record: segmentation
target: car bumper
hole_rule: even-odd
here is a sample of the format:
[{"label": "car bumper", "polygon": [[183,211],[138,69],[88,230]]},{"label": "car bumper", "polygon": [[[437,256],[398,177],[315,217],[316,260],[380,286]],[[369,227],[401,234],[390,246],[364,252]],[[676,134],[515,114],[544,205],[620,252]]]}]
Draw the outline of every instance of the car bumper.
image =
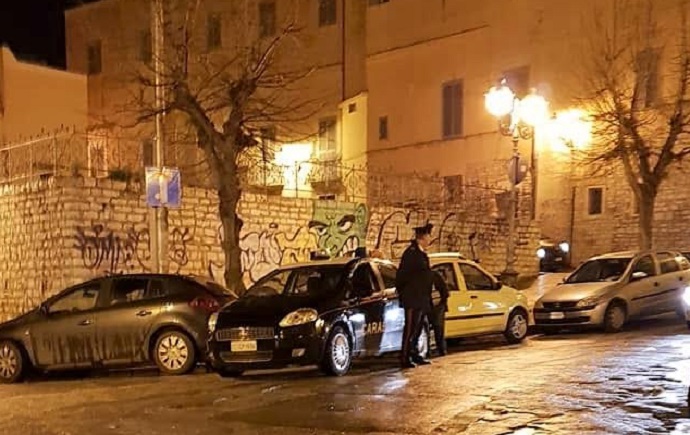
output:
[{"label": "car bumper", "polygon": [[606,306],[605,304],[601,304],[593,308],[582,310],[570,309],[564,310],[535,308],[533,313],[536,326],[542,328],[571,327],[577,327],[598,326],[603,325]]},{"label": "car bumper", "polygon": [[252,340],[225,340],[219,341],[215,336],[208,342],[208,359],[212,369],[216,371],[241,371],[282,368],[295,365],[312,365],[320,362],[325,344],[320,331],[312,324],[282,329],[278,329],[273,338],[256,339],[256,349],[252,345],[250,350],[237,350],[236,345]]}]

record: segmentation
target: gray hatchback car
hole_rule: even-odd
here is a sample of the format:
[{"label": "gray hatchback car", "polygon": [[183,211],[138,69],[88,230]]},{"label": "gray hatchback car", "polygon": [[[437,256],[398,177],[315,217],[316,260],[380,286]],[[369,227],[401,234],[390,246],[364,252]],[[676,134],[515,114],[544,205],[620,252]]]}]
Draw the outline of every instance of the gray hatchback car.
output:
[{"label": "gray hatchback car", "polygon": [[601,327],[608,332],[619,332],[629,319],[674,312],[684,318],[682,296],[690,280],[690,262],[681,253],[670,251],[656,252],[624,252],[612,253],[592,258],[582,264],[560,284],[549,291],[536,302],[534,310],[535,324],[546,333],[553,333],[566,328],[586,326]]},{"label": "gray hatchback car", "polygon": [[13,320],[0,325],[0,382],[8,383],[19,381],[30,368],[42,371],[81,369],[99,367],[126,367],[155,363],[161,372],[172,375],[190,372],[205,354],[208,317],[224,304],[236,299],[234,295],[211,280],[173,275],[140,274],[98,278],[62,291],[33,310]]}]

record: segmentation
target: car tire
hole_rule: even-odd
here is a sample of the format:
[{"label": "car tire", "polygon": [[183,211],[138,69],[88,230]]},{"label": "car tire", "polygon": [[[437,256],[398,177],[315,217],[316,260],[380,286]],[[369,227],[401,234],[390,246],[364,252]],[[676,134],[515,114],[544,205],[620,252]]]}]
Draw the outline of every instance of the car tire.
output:
[{"label": "car tire", "polygon": [[625,307],[622,303],[614,301],[610,303],[606,310],[604,317],[604,331],[608,333],[616,333],[620,332],[623,328],[625,324],[627,313]]},{"label": "car tire", "polygon": [[325,373],[332,376],[344,376],[350,369],[352,361],[352,352],[350,336],[346,330],[341,326],[335,326],[328,339],[326,344],[325,349],[320,366]]},{"label": "car tire", "polygon": [[0,342],[0,383],[14,383],[19,382],[22,380],[26,370],[26,360],[25,355],[21,348],[11,341]]},{"label": "car tire", "polygon": [[154,345],[152,358],[162,374],[175,376],[189,373],[196,367],[196,349],[192,340],[187,334],[179,330],[166,330],[158,336]]},{"label": "car tire", "polygon": [[504,336],[509,344],[517,344],[523,341],[526,337],[528,333],[529,327],[528,315],[523,309],[516,309],[509,316]]}]

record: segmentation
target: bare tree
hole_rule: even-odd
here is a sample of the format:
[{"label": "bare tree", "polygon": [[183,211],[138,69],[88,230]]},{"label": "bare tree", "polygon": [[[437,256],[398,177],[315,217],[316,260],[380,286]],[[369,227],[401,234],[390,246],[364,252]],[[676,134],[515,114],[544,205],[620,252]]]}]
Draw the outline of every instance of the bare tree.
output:
[{"label": "bare tree", "polygon": [[[166,96],[163,111],[190,128],[206,159],[219,200],[219,213],[222,226],[222,245],[225,255],[225,284],[241,294],[244,290],[241,267],[240,232],[244,223],[237,212],[242,195],[242,181],[239,174],[242,159],[254,151],[267,160],[267,150],[262,147],[262,132],[266,126],[280,126],[285,137],[290,139],[315,133],[299,127],[312,118],[320,109],[326,96],[304,97],[303,81],[314,69],[299,61],[302,44],[298,22],[297,2],[293,0],[294,14],[281,24],[263,24],[247,18],[249,7],[253,12],[257,3],[250,1],[228,2],[223,15],[223,28],[233,29],[232,41],[220,48],[223,37],[219,24],[209,22],[204,0],[169,0],[165,11],[164,42],[165,53],[160,60],[163,66],[162,83]],[[151,93],[144,91],[137,98],[137,124],[150,121],[161,110],[152,104]],[[149,91],[157,86],[151,70],[138,75],[138,84]]]},{"label": "bare tree", "polygon": [[612,23],[605,24],[602,18],[595,19],[595,30],[586,51],[583,67],[585,78],[583,89],[589,93],[581,100],[592,116],[594,138],[592,146],[578,155],[589,170],[614,172],[621,169],[633,193],[639,208],[640,249],[650,249],[653,244],[653,221],[656,198],[671,169],[690,153],[690,145],[687,141],[690,130],[690,109],[688,105],[690,74],[690,53],[688,43],[687,0],[617,0]]}]

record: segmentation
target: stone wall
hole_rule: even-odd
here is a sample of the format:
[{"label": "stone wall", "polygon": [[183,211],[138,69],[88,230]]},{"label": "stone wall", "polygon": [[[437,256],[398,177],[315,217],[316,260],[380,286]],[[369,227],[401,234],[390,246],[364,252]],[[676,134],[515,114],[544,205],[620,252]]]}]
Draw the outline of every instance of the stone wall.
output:
[{"label": "stone wall", "polygon": [[[149,213],[139,186],[100,179],[78,178],[54,178],[21,185],[5,186],[0,191],[0,260],[0,319],[8,319],[30,308],[61,289],[96,276],[152,270]],[[246,194],[239,210],[245,222],[241,238],[242,260],[245,283],[250,283],[282,264],[308,260],[311,251],[322,250],[335,254],[351,251],[359,246],[376,247],[390,257],[398,257],[411,237],[412,227],[431,221],[435,226],[433,251],[459,251],[472,257],[469,235],[475,233],[475,254],[491,272],[498,273],[505,267],[507,225],[505,221],[485,216],[469,216],[466,211],[409,210],[356,203],[313,200]],[[222,232],[217,213],[217,198],[213,192],[195,188],[184,188],[182,208],[169,211],[166,268],[171,273],[211,276],[222,283],[224,258],[220,246]],[[523,273],[536,273],[537,267],[535,255],[539,231],[535,226],[520,227],[518,270]]]},{"label": "stone wall", "polygon": [[[592,256],[613,251],[634,250],[638,248],[639,227],[634,196],[622,173],[619,171],[604,177],[580,177],[575,180],[575,213],[573,251],[573,257],[575,264]],[[687,228],[687,224],[690,220],[690,191],[687,179],[688,167],[675,167],[662,185],[660,192],[657,198],[654,219],[654,246],[659,249],[674,249],[684,251],[690,251],[690,232]],[[603,214],[592,216],[588,215],[588,190],[591,186],[604,188],[603,201]]]}]

